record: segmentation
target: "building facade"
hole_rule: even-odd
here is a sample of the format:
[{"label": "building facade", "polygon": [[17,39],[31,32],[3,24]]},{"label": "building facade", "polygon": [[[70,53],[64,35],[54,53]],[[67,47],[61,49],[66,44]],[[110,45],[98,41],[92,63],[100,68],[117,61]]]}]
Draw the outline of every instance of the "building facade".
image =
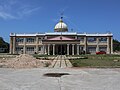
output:
[{"label": "building facade", "polygon": [[47,33],[43,33],[27,34],[21,34],[11,33],[10,36],[10,53],[13,54],[18,54],[22,53],[27,54],[32,54],[36,53],[40,54],[55,55],[61,55],[59,54],[66,55],[78,55],[84,52],[93,54],[99,51],[104,51],[108,54],[112,54],[113,52],[113,35],[111,33],[99,34],[98,33],[96,34],[78,33],[76,32],[68,32],[68,28],[66,24],[63,22],[62,17],[59,22],[55,25],[54,32]]}]

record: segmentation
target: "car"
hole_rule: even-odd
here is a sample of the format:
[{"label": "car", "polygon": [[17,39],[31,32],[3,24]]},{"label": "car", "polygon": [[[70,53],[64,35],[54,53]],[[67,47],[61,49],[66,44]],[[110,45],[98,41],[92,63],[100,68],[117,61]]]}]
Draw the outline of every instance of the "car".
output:
[{"label": "car", "polygon": [[104,51],[100,51],[95,53],[98,55],[99,54],[106,54],[106,52]]}]

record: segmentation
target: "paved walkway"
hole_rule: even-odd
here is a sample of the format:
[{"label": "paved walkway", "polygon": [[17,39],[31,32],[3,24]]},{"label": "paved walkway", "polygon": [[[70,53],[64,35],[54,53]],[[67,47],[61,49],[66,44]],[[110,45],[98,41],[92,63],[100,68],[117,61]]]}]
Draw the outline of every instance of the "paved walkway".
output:
[{"label": "paved walkway", "polygon": [[58,55],[54,60],[52,63],[53,64],[49,67],[58,68],[63,68],[72,67],[72,65],[70,61],[69,61],[65,55]]},{"label": "paved walkway", "polygon": [[[77,69],[65,68],[67,69],[59,68],[60,69],[52,68],[45,68],[27,69],[7,69],[1,68],[0,71],[0,90],[120,90],[120,70],[119,68],[115,69],[81,69]],[[65,75],[61,77],[47,77],[43,75],[46,73],[68,73],[71,75]]]}]

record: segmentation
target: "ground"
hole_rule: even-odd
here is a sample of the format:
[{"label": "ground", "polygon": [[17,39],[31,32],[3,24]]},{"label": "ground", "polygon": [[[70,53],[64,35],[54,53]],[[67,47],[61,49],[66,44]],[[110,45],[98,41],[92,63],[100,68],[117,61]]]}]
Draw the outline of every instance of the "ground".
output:
[{"label": "ground", "polygon": [[[68,56],[66,57],[65,55],[59,56],[61,55],[56,56],[52,57],[54,56],[35,57],[39,59],[36,59],[29,55],[18,55],[20,56],[3,55],[0,59],[0,90],[120,90],[120,68],[116,68],[120,66],[120,55],[83,55],[79,57],[77,56]],[[50,66],[46,64],[47,66],[48,67],[44,66],[45,63],[43,62],[49,62],[51,63]],[[86,68],[86,66],[90,66],[95,67],[93,68]],[[77,68],[72,66],[76,65],[76,61],[77,63]],[[58,75],[46,76],[52,74],[56,74]],[[95,68],[97,66],[99,66],[99,68]],[[11,66],[12,64],[12,67],[9,67],[9,65]],[[101,67],[106,66],[103,68]],[[67,74],[65,75],[64,75],[61,74]],[[72,64],[70,63],[71,61],[72,63]],[[60,78],[60,75],[63,75],[61,76]],[[115,68],[111,68],[112,67],[113,67]],[[39,65],[38,63],[39,61]]]},{"label": "ground", "polygon": [[[60,69],[52,68],[42,68],[24,69],[16,69],[4,68],[0,68],[0,90],[120,90],[120,70],[119,68],[109,69],[104,69],[86,68],[58,68]],[[66,75],[59,77],[48,77],[43,75],[46,73],[68,73],[71,75]]]}]

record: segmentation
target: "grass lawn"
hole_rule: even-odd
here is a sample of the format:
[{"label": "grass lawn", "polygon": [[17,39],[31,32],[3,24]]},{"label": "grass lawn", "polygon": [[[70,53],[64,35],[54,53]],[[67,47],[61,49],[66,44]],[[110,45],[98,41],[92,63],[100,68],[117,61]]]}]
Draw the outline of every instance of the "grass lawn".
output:
[{"label": "grass lawn", "polygon": [[74,56],[81,57],[87,57],[87,59],[80,59],[70,60],[74,67],[96,67],[100,68],[104,67],[108,68],[115,67],[120,67],[120,55],[78,55],[80,56],[76,55]]}]

